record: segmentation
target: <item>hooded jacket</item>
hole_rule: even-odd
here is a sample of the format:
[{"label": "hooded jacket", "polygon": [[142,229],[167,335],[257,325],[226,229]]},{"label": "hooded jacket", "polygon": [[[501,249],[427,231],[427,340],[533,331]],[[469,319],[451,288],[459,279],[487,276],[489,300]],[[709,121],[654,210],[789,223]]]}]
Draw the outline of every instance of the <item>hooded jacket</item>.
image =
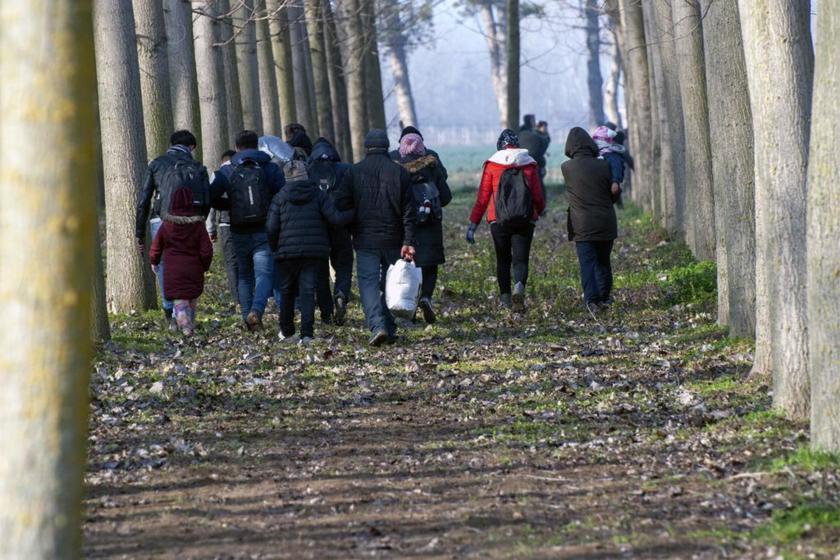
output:
[{"label": "hooded jacket", "polygon": [[330,254],[330,241],[327,223],[335,225],[345,225],[352,221],[354,213],[352,209],[341,211],[337,210],[326,192],[322,191],[312,180],[290,181],[272,200],[266,225],[269,244],[277,260],[300,258],[327,258]]},{"label": "hooded jacket", "polygon": [[523,169],[526,181],[530,190],[533,203],[533,221],[537,221],[546,206],[542,192],[537,163],[528,153],[527,149],[513,148],[507,148],[498,151],[485,162],[476,201],[470,216],[470,223],[479,224],[486,211],[488,224],[496,221],[496,214],[495,201],[501,177],[505,170],[513,168]]},{"label": "hooded jacket", "polygon": [[571,158],[562,164],[561,168],[566,184],[569,203],[569,241],[609,241],[617,238],[617,222],[611,192],[612,175],[609,164],[598,157],[598,147],[586,131],[578,127],[570,130],[565,147],[566,156]]},{"label": "hooded jacket", "polygon": [[539,167],[546,167],[546,162],[545,156],[548,148],[548,143],[545,137],[532,127],[527,127],[523,126],[518,133],[520,147],[526,149],[531,156],[535,159]]},{"label": "hooded jacket", "polygon": [[308,170],[309,178],[327,192],[338,210],[345,210],[353,207],[352,193],[347,188],[345,178],[351,167],[348,163],[343,163],[335,147],[327,140],[323,138],[318,138],[315,143],[308,161]]},{"label": "hooded jacket", "polygon": [[204,283],[204,274],[212,263],[213,247],[205,228],[203,217],[192,215],[192,198],[188,189],[180,188],[173,195],[170,214],[166,218],[153,241],[149,254],[150,262],[157,266],[162,260],[165,267],[163,291],[168,299],[178,299],[191,300],[199,297],[203,291]]},{"label": "hooded jacket", "polygon": [[[452,197],[451,190],[447,182],[445,172],[441,167],[439,158],[428,152],[424,155],[410,155],[400,158],[400,164],[411,174],[412,190],[417,183],[434,183],[438,191],[441,207],[447,206],[451,201]],[[417,266],[426,266],[439,265],[445,263],[442,220],[428,219],[422,223],[418,222],[415,229],[416,253],[414,259]],[[417,204],[417,200],[412,191],[415,206]]]}]

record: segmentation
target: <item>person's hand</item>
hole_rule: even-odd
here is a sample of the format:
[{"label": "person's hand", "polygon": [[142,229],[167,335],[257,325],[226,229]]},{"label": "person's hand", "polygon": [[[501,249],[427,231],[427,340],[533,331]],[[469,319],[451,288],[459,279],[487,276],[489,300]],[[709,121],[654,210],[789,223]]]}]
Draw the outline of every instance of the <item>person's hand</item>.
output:
[{"label": "person's hand", "polygon": [[141,255],[145,254],[145,240],[141,238],[137,238],[136,241],[136,247],[138,251]]},{"label": "person's hand", "polygon": [[475,232],[477,228],[477,224],[470,223],[467,229],[466,236],[466,241],[470,244],[475,244]]},{"label": "person's hand", "polygon": [[414,247],[409,245],[404,245],[401,249],[401,258],[409,262],[413,261],[416,252]]},{"label": "person's hand", "polygon": [[620,187],[619,183],[615,182],[613,182],[611,186],[611,192],[614,197],[616,197],[620,195],[622,191],[621,187]]},{"label": "person's hand", "polygon": [[214,232],[209,235],[212,243],[216,243],[218,239],[218,234],[215,232]]},{"label": "person's hand", "polygon": [[152,271],[154,275],[157,275],[159,267],[159,265],[152,264],[151,267]]}]

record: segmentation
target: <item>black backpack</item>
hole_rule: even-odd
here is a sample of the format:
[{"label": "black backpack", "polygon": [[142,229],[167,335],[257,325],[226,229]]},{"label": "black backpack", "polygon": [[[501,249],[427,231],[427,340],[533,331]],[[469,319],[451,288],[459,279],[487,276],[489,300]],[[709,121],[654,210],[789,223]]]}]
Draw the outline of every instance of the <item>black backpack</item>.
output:
[{"label": "black backpack", "polygon": [[308,167],[308,175],[310,180],[317,184],[320,189],[328,193],[334,190],[337,180],[337,176],[335,168],[335,164],[316,161]]},{"label": "black backpack", "polygon": [[524,168],[509,168],[504,171],[500,179],[496,195],[495,207],[496,211],[496,223],[505,226],[518,226],[530,223],[533,218],[533,200],[525,176]]},{"label": "black backpack", "polygon": [[230,224],[234,226],[262,223],[266,220],[271,200],[264,171],[256,161],[246,159],[233,167],[229,180],[229,188],[228,195],[230,199]]},{"label": "black backpack", "polygon": [[205,167],[195,160],[184,158],[174,158],[172,162],[164,165],[157,180],[158,197],[157,202],[157,209],[160,216],[164,217],[170,214],[171,202],[172,197],[179,188],[184,187],[190,190],[194,215],[206,215],[210,205],[209,178]]},{"label": "black backpack", "polygon": [[430,181],[412,183],[412,190],[415,201],[415,208],[419,208],[425,205],[427,200],[430,204],[430,213],[428,217],[434,220],[442,221],[442,205],[440,199],[440,193],[435,183]]}]

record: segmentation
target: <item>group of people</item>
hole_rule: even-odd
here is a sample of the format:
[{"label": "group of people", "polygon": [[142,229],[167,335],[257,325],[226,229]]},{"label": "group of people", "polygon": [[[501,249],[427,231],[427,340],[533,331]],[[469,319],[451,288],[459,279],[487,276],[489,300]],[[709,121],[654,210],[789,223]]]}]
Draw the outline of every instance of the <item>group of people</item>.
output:
[{"label": "group of people", "polygon": [[[324,323],[344,324],[351,293],[354,260],[359,294],[372,347],[397,341],[397,326],[384,297],[387,269],[401,258],[415,263],[422,271],[418,310],[427,324],[437,321],[433,301],[439,266],[444,264],[443,209],[452,198],[445,167],[437,153],[425,147],[421,132],[411,125],[402,130],[398,147],[390,152],[388,135],[382,130],[370,130],[365,139],[365,157],[354,165],[342,162],[330,140],[319,137],[313,145],[301,124],[285,126],[284,138],[294,153],[283,161],[260,149],[258,133],[246,129],[236,136],[234,149],[221,154],[219,167],[212,175],[192,156],[198,141],[185,129],[172,134],[167,152],[150,162],[137,203],[136,236],[139,249],[144,252],[148,222],[152,241],[148,256],[160,284],[166,321],[187,335],[193,332],[197,300],[204,288],[204,275],[213,260],[213,242],[221,242],[229,291],[238,303],[245,329],[261,331],[267,302],[273,296],[279,311],[280,339],[308,344],[313,340],[316,305]],[[497,142],[497,150],[486,162],[465,238],[475,244],[475,232],[486,213],[494,245],[501,304],[515,312],[524,312],[531,243],[536,223],[545,210],[545,155],[550,140],[545,123],[539,126],[529,114],[519,133],[504,129]],[[620,194],[619,182],[592,136],[577,127],[569,133],[563,170],[569,193],[569,238],[576,241],[587,307],[596,311],[610,304],[611,282],[609,255],[616,232],[614,204]],[[301,314],[299,336],[294,321],[296,309]],[[336,272],[332,288],[330,270]]]}]

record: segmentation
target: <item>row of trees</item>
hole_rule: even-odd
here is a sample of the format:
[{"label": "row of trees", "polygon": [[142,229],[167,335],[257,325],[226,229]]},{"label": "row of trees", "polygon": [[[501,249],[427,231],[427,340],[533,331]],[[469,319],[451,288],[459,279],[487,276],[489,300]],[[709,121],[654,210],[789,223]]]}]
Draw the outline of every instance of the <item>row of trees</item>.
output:
[{"label": "row of trees", "polygon": [[816,69],[810,27],[811,9],[808,0],[775,0],[771,2],[703,0],[607,0],[605,10],[617,32],[620,55],[627,68],[626,83],[630,137],[639,162],[633,195],[672,235],[684,239],[698,259],[718,262],[718,319],[735,337],[755,337],[754,374],[772,374],[774,406],[791,418],[811,420],[812,442],[816,448],[840,451],[840,413],[837,404],[840,379],[840,325],[838,318],[840,263],[837,236],[840,213],[834,180],[838,174],[838,160],[832,156],[836,136],[837,54],[830,41],[840,19],[826,3],[819,7]]}]

